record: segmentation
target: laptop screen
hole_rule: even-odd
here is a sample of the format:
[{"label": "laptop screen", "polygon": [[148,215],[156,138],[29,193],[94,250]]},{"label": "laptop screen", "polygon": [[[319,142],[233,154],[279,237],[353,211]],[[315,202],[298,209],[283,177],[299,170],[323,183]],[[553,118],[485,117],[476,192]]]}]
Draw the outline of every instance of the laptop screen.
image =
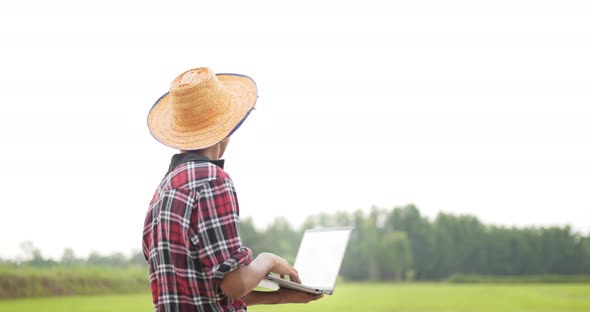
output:
[{"label": "laptop screen", "polygon": [[332,289],[335,284],[346,248],[352,227],[340,227],[338,228],[332,228],[312,230],[308,230],[304,233],[294,265],[298,271],[302,284],[315,287]]}]

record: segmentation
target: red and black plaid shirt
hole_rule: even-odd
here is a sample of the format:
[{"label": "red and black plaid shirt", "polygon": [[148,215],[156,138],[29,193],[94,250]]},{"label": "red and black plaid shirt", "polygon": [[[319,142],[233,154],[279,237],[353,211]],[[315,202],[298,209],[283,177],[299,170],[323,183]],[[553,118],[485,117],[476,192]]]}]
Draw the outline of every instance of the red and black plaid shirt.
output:
[{"label": "red and black plaid shirt", "polygon": [[231,178],[221,167],[223,164],[194,153],[183,153],[174,156],[168,172],[157,189],[150,204],[145,221],[143,235],[143,253],[149,264],[151,290],[156,311],[245,311],[246,307],[242,299],[230,300],[222,291],[219,285],[225,274],[252,261],[252,253],[248,248],[242,247],[239,235],[239,209],[235,190]]}]

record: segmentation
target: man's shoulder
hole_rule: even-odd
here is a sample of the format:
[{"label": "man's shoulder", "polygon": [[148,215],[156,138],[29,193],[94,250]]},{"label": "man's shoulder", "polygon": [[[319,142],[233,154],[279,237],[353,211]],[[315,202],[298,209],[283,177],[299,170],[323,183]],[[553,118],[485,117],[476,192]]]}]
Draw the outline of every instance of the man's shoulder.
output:
[{"label": "man's shoulder", "polygon": [[221,168],[211,162],[203,161],[189,161],[178,166],[168,174],[166,178],[167,182],[171,188],[176,189],[184,188],[193,191],[206,185],[213,181],[229,179],[229,175]]}]

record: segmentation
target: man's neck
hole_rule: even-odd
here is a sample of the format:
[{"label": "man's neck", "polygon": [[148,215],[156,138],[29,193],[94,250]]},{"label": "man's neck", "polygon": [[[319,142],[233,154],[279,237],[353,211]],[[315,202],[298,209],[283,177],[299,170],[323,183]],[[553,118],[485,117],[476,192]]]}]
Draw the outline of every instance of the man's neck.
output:
[{"label": "man's neck", "polygon": [[[207,157],[212,160],[219,160],[221,157],[220,147],[218,143],[216,145],[203,149],[195,151],[194,152]],[[186,153],[188,151],[181,151],[182,153]]]}]

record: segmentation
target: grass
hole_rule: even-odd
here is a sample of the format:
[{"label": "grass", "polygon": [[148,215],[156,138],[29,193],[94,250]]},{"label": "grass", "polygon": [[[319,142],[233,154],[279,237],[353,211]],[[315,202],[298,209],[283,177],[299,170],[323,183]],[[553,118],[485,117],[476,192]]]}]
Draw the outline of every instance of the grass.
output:
[{"label": "grass", "polygon": [[66,297],[32,298],[26,299],[4,300],[0,302],[0,311],[21,312],[45,312],[62,311],[67,312],[71,311],[82,312],[108,312],[123,311],[127,312],[154,311],[151,301],[151,295],[147,294],[135,294],[133,295],[78,296]]},{"label": "grass", "polygon": [[270,307],[266,306],[254,307],[249,311],[282,311],[286,312],[303,311],[388,311],[420,312],[439,311],[443,312],[492,311],[514,312],[529,311],[590,311],[590,284],[578,285],[566,284],[554,285],[538,284],[532,285],[494,284],[490,285],[472,284],[417,284],[345,284],[337,288],[334,295],[312,303],[308,306],[298,305]]},{"label": "grass", "polygon": [[[507,312],[549,312],[590,311],[590,284],[464,284],[424,283],[406,284],[342,283],[337,288],[334,295],[306,305],[254,306],[248,310],[257,312],[272,311],[294,312],[299,311],[329,311],[438,312],[498,311]],[[0,311],[22,312],[37,311],[71,311],[88,312],[111,311],[153,311],[150,294],[133,295],[61,297],[7,300],[0,301]]]}]

